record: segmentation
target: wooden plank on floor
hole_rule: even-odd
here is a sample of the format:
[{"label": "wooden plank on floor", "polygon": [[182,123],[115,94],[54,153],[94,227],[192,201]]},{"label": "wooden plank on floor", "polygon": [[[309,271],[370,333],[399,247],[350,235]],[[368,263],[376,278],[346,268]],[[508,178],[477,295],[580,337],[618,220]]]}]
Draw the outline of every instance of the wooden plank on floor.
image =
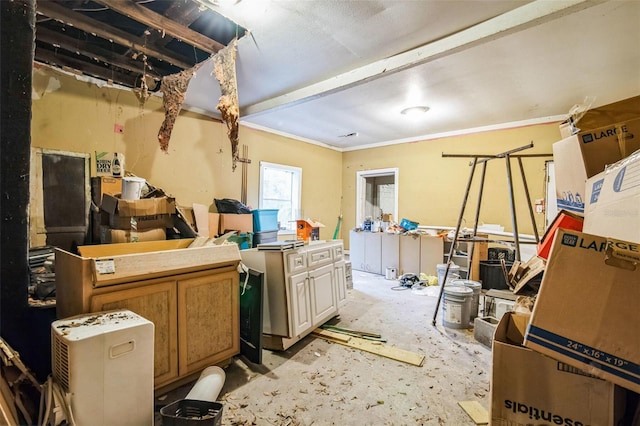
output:
[{"label": "wooden plank on floor", "polygon": [[312,333],[321,337],[322,337],[338,342],[344,342],[344,343],[348,342],[351,338],[350,336],[345,335],[327,330],[316,328]]},{"label": "wooden plank on floor", "polygon": [[489,415],[486,409],[477,401],[461,401],[457,403],[461,406],[461,407],[471,418],[477,425],[485,425],[489,424]]},{"label": "wooden plank on floor", "polygon": [[[327,330],[318,330],[323,333],[314,333],[320,337],[350,347],[372,353],[402,362],[417,366],[422,366],[425,357],[423,355],[386,345],[379,342],[375,342],[356,337],[351,337],[347,342],[343,341],[345,337],[337,333],[332,333]],[[340,340],[335,338],[336,335],[340,337]]]}]

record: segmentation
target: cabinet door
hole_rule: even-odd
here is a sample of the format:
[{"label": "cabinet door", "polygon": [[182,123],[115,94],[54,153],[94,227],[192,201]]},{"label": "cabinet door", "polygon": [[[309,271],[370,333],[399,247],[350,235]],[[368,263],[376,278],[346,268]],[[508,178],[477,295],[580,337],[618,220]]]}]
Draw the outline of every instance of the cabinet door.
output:
[{"label": "cabinet door", "polygon": [[153,322],[154,326],[154,378],[155,388],[169,382],[178,377],[178,361],[177,344],[176,281],[168,281],[154,284],[102,294],[94,295],[91,299],[91,312],[95,312],[122,308],[127,309]]},{"label": "cabinet door", "polygon": [[178,281],[178,328],[179,350],[179,372],[181,376],[199,370],[205,367],[220,362],[239,353],[240,342],[239,335],[239,280],[237,271],[230,271],[191,278]]},{"label": "cabinet door", "polygon": [[304,272],[289,277],[288,283],[291,308],[291,314],[290,323],[291,337],[295,337],[303,333],[312,327],[308,279],[308,274]]},{"label": "cabinet door", "polygon": [[352,269],[362,271],[366,271],[365,256],[365,237],[363,232],[359,232],[351,231],[349,235],[350,235],[349,244],[349,257],[352,264]]},{"label": "cabinet door", "polygon": [[399,244],[400,236],[396,234],[383,233],[381,239],[381,266],[386,273],[386,267],[391,267],[399,269],[399,255],[400,251]]},{"label": "cabinet door", "polygon": [[378,274],[382,274],[381,255],[381,249],[382,233],[375,233],[365,232],[365,263],[366,265],[365,270],[368,272]]},{"label": "cabinet door", "polygon": [[315,326],[325,321],[337,312],[337,301],[334,292],[334,265],[330,264],[309,272],[309,288],[311,304],[312,325]]},{"label": "cabinet door", "polygon": [[400,256],[399,272],[402,274],[410,273],[418,275],[420,274],[420,236],[415,237],[410,235],[402,235],[399,242]]},{"label": "cabinet door", "polygon": [[345,274],[345,261],[339,261],[334,264],[334,294],[338,308],[340,308],[346,303],[347,295],[347,290]]},{"label": "cabinet door", "polygon": [[437,264],[442,263],[443,243],[443,239],[439,237],[424,235],[420,237],[420,271],[429,275],[436,276],[437,274]]}]

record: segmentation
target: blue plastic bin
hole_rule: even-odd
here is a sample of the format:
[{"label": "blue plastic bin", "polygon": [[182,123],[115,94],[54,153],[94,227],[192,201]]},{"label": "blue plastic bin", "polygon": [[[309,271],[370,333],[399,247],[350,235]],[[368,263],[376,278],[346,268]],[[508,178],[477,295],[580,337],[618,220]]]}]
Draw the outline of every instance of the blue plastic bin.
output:
[{"label": "blue plastic bin", "polygon": [[264,232],[278,230],[278,209],[257,209],[252,211],[253,217],[253,232]]},{"label": "blue plastic bin", "polygon": [[400,226],[408,231],[412,230],[417,229],[418,225],[419,225],[417,222],[411,221],[407,219],[403,218],[400,223]]}]

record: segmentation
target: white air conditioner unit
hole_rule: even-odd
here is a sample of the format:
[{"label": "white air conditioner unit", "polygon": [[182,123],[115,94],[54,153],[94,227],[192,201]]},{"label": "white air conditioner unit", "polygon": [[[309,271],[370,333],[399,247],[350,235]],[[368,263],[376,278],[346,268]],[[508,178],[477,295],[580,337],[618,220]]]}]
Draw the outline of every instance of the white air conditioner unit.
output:
[{"label": "white air conditioner unit", "polygon": [[52,322],[52,366],[54,381],[66,392],[70,394],[71,409],[76,425],[154,425],[154,324],[129,310],[116,310],[89,314],[84,314]]}]

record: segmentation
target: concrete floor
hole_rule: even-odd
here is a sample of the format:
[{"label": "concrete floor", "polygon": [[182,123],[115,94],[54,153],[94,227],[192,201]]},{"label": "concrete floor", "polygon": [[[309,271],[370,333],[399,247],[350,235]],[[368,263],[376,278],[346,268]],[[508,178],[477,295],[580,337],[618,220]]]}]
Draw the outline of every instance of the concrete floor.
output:
[{"label": "concrete floor", "polygon": [[[432,323],[437,298],[415,294],[410,290],[392,290],[399,282],[386,280],[383,276],[353,271],[353,289],[348,291],[348,302],[334,322],[344,327],[375,332],[388,340],[388,345],[425,355],[424,365],[418,367],[309,336],[282,352],[263,351],[263,365],[255,365],[238,356],[226,369],[226,381],[218,400],[224,404],[222,425],[452,425],[476,425],[458,405],[459,401],[477,401],[488,411],[491,361],[491,351],[473,339],[473,330],[444,328],[442,324],[441,305],[436,327]],[[192,387],[188,385],[165,396],[166,403],[183,397]],[[161,416],[156,414],[156,425],[161,425]]]}]

